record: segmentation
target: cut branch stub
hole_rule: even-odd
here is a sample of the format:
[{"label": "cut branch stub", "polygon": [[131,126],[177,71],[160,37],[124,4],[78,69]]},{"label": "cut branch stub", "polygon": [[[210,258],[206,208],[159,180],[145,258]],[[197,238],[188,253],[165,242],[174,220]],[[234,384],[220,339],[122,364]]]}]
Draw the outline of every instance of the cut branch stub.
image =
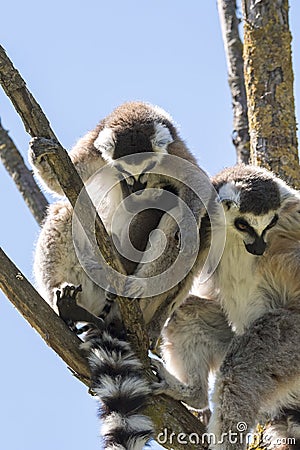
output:
[{"label": "cut branch stub", "polygon": [[23,158],[5,129],[0,125],[0,159],[6,169],[11,176],[30,210],[38,223],[41,225],[45,217],[48,203],[45,197],[39,188],[33,177],[32,173],[26,166]]}]

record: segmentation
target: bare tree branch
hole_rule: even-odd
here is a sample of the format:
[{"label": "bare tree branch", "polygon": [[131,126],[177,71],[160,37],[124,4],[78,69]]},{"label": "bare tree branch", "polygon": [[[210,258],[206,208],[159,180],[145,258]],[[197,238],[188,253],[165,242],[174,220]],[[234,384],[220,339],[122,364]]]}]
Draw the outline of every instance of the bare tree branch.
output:
[{"label": "bare tree branch", "polygon": [[[67,153],[58,142],[43,112],[26,87],[24,80],[13,66],[2,47],[0,47],[0,82],[23,120],[25,127],[33,137],[37,136],[49,139],[49,154],[47,161],[56,175],[66,195],[73,206],[75,207],[79,194],[82,200],[76,208],[76,212],[81,223],[89,238],[93,239],[94,232],[103,255],[110,265],[121,273],[125,273],[120,261],[111,246],[110,239],[101,220],[98,216],[81,180]],[[55,314],[30,285],[24,289],[25,279],[2,252],[3,263],[0,267],[8,267],[7,271],[1,268],[0,285],[9,299],[17,298],[20,311],[37,330],[51,347],[52,341],[48,332],[48,316]],[[169,435],[173,432],[176,434],[183,433],[187,435],[196,434],[200,437],[204,432],[204,427],[184,406],[170,398],[163,396],[158,396],[150,399],[145,411],[151,418],[159,431],[169,430]],[[147,355],[148,347],[148,340],[143,323],[143,318],[138,303],[119,297],[118,301],[128,338],[133,348],[145,365],[145,375],[150,383],[154,378]],[[87,379],[86,363],[81,364],[82,357],[78,349],[78,339],[65,327],[60,318],[55,317],[66,334],[63,340],[60,332],[58,333],[59,339],[54,348],[64,360],[65,355],[61,348],[70,344],[67,339],[75,339],[75,348],[70,353],[67,364],[76,372],[83,381]],[[181,444],[175,440],[164,443],[166,448],[193,449],[194,445],[189,442]],[[42,310],[36,308],[37,302],[47,307]],[[27,306],[29,298],[32,298],[32,308]],[[51,330],[56,333],[56,323]],[[29,310],[33,310],[33,314],[28,314]],[[203,448],[200,442],[198,449]]]},{"label": "bare tree branch", "polygon": [[288,11],[289,7],[288,0],[269,0],[263,1],[243,0],[245,81],[248,101],[251,163],[268,168],[291,185],[300,188],[299,165],[293,86],[294,81],[291,54],[291,35],[289,27]]},{"label": "bare tree branch", "polygon": [[7,256],[0,247],[0,287],[7,297],[30,324],[41,336],[44,340],[67,364],[81,381],[88,385],[90,377],[90,372],[88,366],[87,361],[80,352],[79,347],[80,341],[76,335],[67,326],[54,311],[42,298],[25,277]]},{"label": "bare tree branch", "polygon": [[47,200],[39,188],[33,177],[32,173],[25,164],[22,156],[16,147],[13,141],[6,130],[2,126],[0,122],[0,159],[1,161],[12,178],[26,203],[37,222],[41,225],[46,214],[48,204]]},{"label": "bare tree branch", "polygon": [[232,138],[236,149],[237,157],[237,162],[248,164],[250,157],[250,141],[248,127],[248,123],[247,102],[245,86],[244,75],[243,46],[239,35],[238,26],[238,19],[236,15],[236,0],[218,0],[218,9],[227,63],[228,75],[228,80],[231,92],[233,112],[233,133]]}]

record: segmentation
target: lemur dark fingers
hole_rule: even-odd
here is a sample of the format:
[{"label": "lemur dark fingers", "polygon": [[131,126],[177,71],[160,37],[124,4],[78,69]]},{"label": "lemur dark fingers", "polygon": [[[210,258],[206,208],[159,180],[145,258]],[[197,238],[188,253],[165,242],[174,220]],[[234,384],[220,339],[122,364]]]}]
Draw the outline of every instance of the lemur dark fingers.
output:
[{"label": "lemur dark fingers", "polygon": [[30,140],[29,144],[30,150],[30,157],[33,162],[38,161],[38,162],[43,160],[44,156],[51,154],[56,153],[59,145],[54,139],[49,139],[41,137],[35,137]]},{"label": "lemur dark fingers", "polygon": [[[98,328],[99,330],[103,330],[104,326],[104,322],[102,318],[97,317],[82,307],[77,304],[76,299],[78,293],[82,291],[81,285],[76,287],[71,285],[65,285],[61,292],[59,289],[56,293],[57,299],[57,305],[60,317],[69,325],[71,323],[82,322],[86,322],[92,324]],[[83,328],[79,329],[79,335],[85,331],[83,326]]]}]

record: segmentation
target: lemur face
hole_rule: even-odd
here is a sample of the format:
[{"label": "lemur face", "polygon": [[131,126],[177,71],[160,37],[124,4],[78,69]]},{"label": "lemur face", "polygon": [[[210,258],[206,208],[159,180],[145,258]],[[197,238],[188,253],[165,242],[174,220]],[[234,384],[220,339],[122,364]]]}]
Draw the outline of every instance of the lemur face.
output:
[{"label": "lemur face", "polygon": [[[149,171],[153,169],[160,161],[162,156],[168,153],[168,145],[173,142],[176,137],[176,131],[170,120],[169,116],[163,111],[156,107],[142,103],[137,102],[123,105],[123,107],[118,109],[104,121],[104,127],[99,133],[94,143],[95,148],[100,152],[104,160],[118,171],[121,180],[126,182],[129,194],[131,193],[140,194],[147,186]],[[130,155],[132,158],[125,158]]]},{"label": "lemur face", "polygon": [[214,178],[214,185],[219,195],[219,201],[223,204],[226,220],[226,232],[231,245],[240,245],[245,247],[246,251],[254,255],[263,255],[267,246],[269,230],[274,228],[274,232],[279,225],[282,207],[289,198],[295,198],[296,192],[282,181],[266,170],[257,167],[240,165],[230,169],[226,169]]},{"label": "lemur face", "polygon": [[278,219],[278,214],[273,210],[272,210],[265,214],[261,215],[256,215],[249,213],[242,214],[236,205],[226,204],[225,214],[227,225],[227,233],[234,235],[234,239],[243,241],[246,251],[252,254],[259,256],[263,254],[267,246],[266,237],[269,230],[276,226]]}]

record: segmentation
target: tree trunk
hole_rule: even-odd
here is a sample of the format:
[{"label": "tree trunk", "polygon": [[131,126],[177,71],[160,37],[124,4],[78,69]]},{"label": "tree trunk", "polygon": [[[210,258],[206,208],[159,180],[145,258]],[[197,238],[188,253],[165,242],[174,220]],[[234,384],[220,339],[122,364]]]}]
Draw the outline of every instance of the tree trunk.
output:
[{"label": "tree trunk", "polygon": [[243,0],[244,28],[244,48],[245,78],[248,107],[251,163],[269,169],[292,186],[300,188],[299,175],[299,161],[298,157],[295,112],[293,89],[293,75],[291,53],[291,34],[289,29],[288,10],[288,0],[267,0],[261,1]]}]

